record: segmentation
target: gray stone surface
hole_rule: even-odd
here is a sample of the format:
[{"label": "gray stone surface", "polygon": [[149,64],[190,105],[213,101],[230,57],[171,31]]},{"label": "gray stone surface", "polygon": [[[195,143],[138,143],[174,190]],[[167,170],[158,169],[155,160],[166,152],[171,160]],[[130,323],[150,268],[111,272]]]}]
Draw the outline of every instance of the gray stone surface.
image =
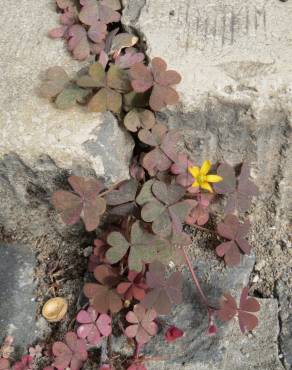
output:
[{"label": "gray stone surface", "polygon": [[[212,337],[207,336],[206,331],[208,323],[207,313],[196,292],[188,271],[184,271],[184,277],[183,304],[176,307],[170,316],[160,318],[163,327],[174,325],[182,329],[185,333],[184,337],[171,344],[165,342],[163,331],[142,348],[142,352],[148,357],[156,358],[156,360],[147,362],[147,370],[171,370],[176,369],[199,370],[232,370],[236,369],[245,370],[259,369],[264,370],[279,370],[284,369],[279,359],[278,346],[279,324],[277,319],[278,315],[278,304],[276,299],[259,300],[261,307],[259,318],[260,324],[254,332],[247,336],[240,332],[238,324],[235,320],[227,324],[219,323],[219,331],[216,336]],[[222,269],[221,273],[218,271],[220,267],[214,258],[201,259],[193,264],[202,286],[211,303],[216,304],[223,291],[229,291],[238,296],[243,287],[247,285],[249,277],[254,265],[254,255],[242,260],[239,268]],[[131,349],[121,338],[115,338],[114,349],[128,355],[132,354]]]},{"label": "gray stone surface", "polygon": [[[55,190],[68,186],[67,180],[69,172],[58,167],[50,157],[44,155],[40,157],[30,166],[23,162],[17,154],[12,153],[4,156],[0,161],[0,197],[1,201],[0,214],[0,224],[4,236],[10,235],[18,240],[30,240],[35,241],[39,238],[49,234],[52,239],[58,234],[66,235],[80,230],[80,224],[74,228],[64,226],[54,211],[50,202],[52,194]],[[81,169],[77,168],[72,174],[80,174]],[[89,175],[90,173],[83,169],[81,175]]]},{"label": "gray stone surface", "polygon": [[280,308],[279,316],[280,320],[281,329],[280,342],[280,349],[282,353],[283,359],[287,369],[292,369],[292,297],[291,293],[292,285],[292,269],[288,268],[283,278],[277,282],[276,290],[278,297]]},{"label": "gray stone surface", "polygon": [[42,339],[46,328],[36,321],[36,315],[37,305],[35,301],[35,289],[34,270],[36,266],[35,254],[28,246],[16,244],[7,245],[0,243],[0,279],[1,283],[0,298],[0,343],[6,335],[12,335],[14,338],[14,342],[17,352],[25,350],[28,344],[32,343],[38,339]]},{"label": "gray stone surface", "polygon": [[[133,142],[129,134],[119,127],[117,122],[111,114],[88,113],[84,108],[73,108],[68,111],[58,110],[45,99],[41,99],[38,95],[37,87],[40,83],[39,75],[49,67],[57,65],[63,66],[70,75],[85,64],[73,60],[62,41],[56,41],[47,37],[47,32],[58,24],[58,15],[55,10],[55,0],[25,1],[10,0],[2,10],[0,15],[1,33],[0,47],[1,51],[0,62],[1,75],[0,80],[0,94],[1,98],[0,121],[1,138],[0,143],[0,155],[13,151],[19,154],[27,163],[32,163],[39,155],[44,153],[51,156],[59,166],[70,168],[77,164],[93,168],[98,176],[106,176],[112,181],[120,180],[129,176],[128,170],[129,162],[133,147]],[[93,145],[96,141],[100,145]],[[21,23],[21,32],[18,30]]]},{"label": "gray stone surface", "polygon": [[277,321],[278,308],[276,300],[270,299],[260,299],[261,309],[259,317],[260,321],[259,327],[250,336],[243,336],[239,329],[238,323],[234,321],[228,324],[227,328],[220,328],[221,332],[214,337],[209,337],[206,335],[205,326],[202,325],[203,315],[196,308],[194,302],[189,302],[180,309],[176,310],[173,323],[185,330],[185,336],[172,344],[166,344],[162,335],[158,337],[145,348],[149,356],[154,356],[165,358],[165,361],[153,361],[147,363],[147,370],[170,370],[174,369],[199,370],[232,370],[236,369],[243,370],[252,370],[256,369],[265,370],[280,370],[284,369],[278,357],[277,337],[279,332]]}]

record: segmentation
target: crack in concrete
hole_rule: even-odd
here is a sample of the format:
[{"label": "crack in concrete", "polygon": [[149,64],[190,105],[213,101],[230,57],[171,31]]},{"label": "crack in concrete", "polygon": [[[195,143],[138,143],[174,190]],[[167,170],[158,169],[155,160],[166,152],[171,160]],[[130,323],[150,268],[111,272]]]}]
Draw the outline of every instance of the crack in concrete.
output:
[{"label": "crack in concrete", "polygon": [[136,24],[138,20],[140,17],[142,11],[146,4],[146,0],[136,0],[135,3],[132,2],[128,0],[124,0],[123,3],[123,10],[127,10],[133,15],[130,20],[130,22]]}]

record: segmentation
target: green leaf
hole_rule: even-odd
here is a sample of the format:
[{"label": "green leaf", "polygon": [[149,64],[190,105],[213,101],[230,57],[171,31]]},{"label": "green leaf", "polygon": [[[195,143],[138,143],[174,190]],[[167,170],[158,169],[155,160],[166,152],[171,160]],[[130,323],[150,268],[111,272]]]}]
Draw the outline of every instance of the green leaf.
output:
[{"label": "green leaf", "polygon": [[109,249],[106,254],[106,257],[110,263],[116,263],[122,259],[125,255],[129,249],[130,245],[122,234],[118,232],[112,232],[108,235],[107,242],[112,248]]},{"label": "green leaf", "polygon": [[137,93],[134,91],[132,91],[124,95],[123,96],[123,106],[125,110],[125,111],[129,111],[134,108],[144,108],[148,106],[149,104],[150,90],[143,93]]},{"label": "green leaf", "polygon": [[165,212],[161,213],[153,222],[152,225],[152,229],[154,233],[160,236],[165,237],[170,236],[172,231],[172,222],[168,211],[166,209]]},{"label": "green leaf", "polygon": [[110,89],[106,88],[103,88],[100,90],[93,96],[88,105],[89,110],[95,112],[104,112],[108,110],[113,112],[115,113],[119,113],[122,105],[122,95]]},{"label": "green leaf", "polygon": [[169,207],[169,211],[177,216],[181,222],[184,222],[191,208],[191,207],[189,204],[184,201],[177,203]]},{"label": "green leaf", "polygon": [[125,70],[123,70],[114,65],[112,65],[108,71],[107,76],[107,86],[113,89],[123,93],[131,91],[131,85],[128,74]]},{"label": "green leaf", "polygon": [[185,188],[179,185],[174,184],[168,185],[160,181],[156,181],[153,185],[152,190],[154,194],[159,200],[168,205],[174,204],[178,201],[184,196],[185,192]]},{"label": "green leaf", "polygon": [[107,204],[111,206],[113,206],[120,205],[125,203],[134,201],[137,191],[138,187],[138,183],[136,179],[131,179],[121,184],[121,186],[117,189],[113,190],[106,196]]},{"label": "green leaf", "polygon": [[93,63],[89,68],[89,70],[88,75],[81,76],[77,81],[77,84],[82,87],[104,87],[106,84],[106,79],[105,81],[106,74],[103,67],[100,63]]},{"label": "green leaf", "polygon": [[156,200],[153,201],[148,203],[144,205],[141,211],[141,215],[143,220],[147,222],[152,222],[158,218],[165,210],[165,206],[163,204]]},{"label": "green leaf", "polygon": [[150,110],[136,108],[132,110],[125,116],[124,120],[124,124],[129,131],[133,132],[137,132],[137,130],[141,128],[150,129],[155,125],[155,117],[153,113],[154,112],[148,111]]},{"label": "green leaf", "polygon": [[63,68],[57,66],[55,67],[49,68],[46,72],[44,80],[40,87],[40,92],[43,97],[50,98],[56,97],[57,95],[61,93],[69,81],[69,78],[67,74]]},{"label": "green leaf", "polygon": [[55,101],[56,106],[60,109],[65,109],[63,110],[70,108],[76,104],[76,102],[80,103],[84,103],[85,99],[91,91],[85,90],[75,85],[71,85],[63,90],[57,97]]},{"label": "green leaf", "polygon": [[153,178],[152,180],[148,180],[143,186],[137,198],[136,197],[136,202],[141,206],[142,206],[148,202],[155,200],[155,198],[152,192],[152,186],[155,181]]},{"label": "green leaf", "polygon": [[143,262],[147,263],[151,262],[153,254],[153,250],[150,245],[138,244],[132,247],[129,254],[128,262],[129,270],[138,272],[142,271],[143,267]]}]

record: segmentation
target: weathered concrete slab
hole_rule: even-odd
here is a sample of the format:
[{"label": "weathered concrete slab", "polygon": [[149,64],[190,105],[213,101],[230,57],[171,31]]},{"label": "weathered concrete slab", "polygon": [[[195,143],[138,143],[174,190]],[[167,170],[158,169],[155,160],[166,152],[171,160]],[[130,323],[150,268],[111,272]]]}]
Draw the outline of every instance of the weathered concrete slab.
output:
[{"label": "weathered concrete slab", "polygon": [[[275,89],[280,86],[291,84],[292,70],[290,66],[290,61],[292,56],[291,41],[292,31],[290,25],[292,13],[292,2],[282,2],[278,0],[248,0],[243,2],[239,0],[214,0],[206,2],[205,0],[182,0],[174,2],[170,0],[147,0],[139,1],[123,0],[125,8],[123,21],[128,25],[136,28],[145,38],[149,57],[160,56],[165,58],[171,68],[178,70],[183,75],[183,80],[179,87],[184,107],[188,110],[197,105],[201,98],[211,93],[223,93],[227,86],[234,86],[244,79],[252,79],[257,80],[257,87],[262,90]],[[274,75],[267,79],[266,75]]]},{"label": "weathered concrete slab", "polygon": [[[94,169],[98,175],[108,175],[111,180],[115,181],[128,177],[128,167],[133,145],[131,137],[120,128],[117,122],[111,114],[106,115],[90,113],[83,109],[74,108],[69,111],[56,110],[46,99],[41,99],[37,94],[37,87],[40,83],[39,75],[49,67],[57,65],[64,67],[69,74],[81,68],[83,64],[72,59],[62,41],[51,40],[47,35],[48,31],[58,25],[58,15],[55,9],[55,0],[25,1],[10,0],[1,11],[0,16],[1,33],[0,46],[1,51],[0,62],[1,75],[0,80],[0,95],[1,99],[0,116],[0,129],[1,133],[0,148],[0,155],[13,151],[18,153],[25,160],[30,162],[42,153],[48,154],[61,166],[71,169],[73,164],[78,163]],[[112,161],[120,164],[112,167]],[[97,143],[94,147],[91,143]]]},{"label": "weathered concrete slab", "polygon": [[0,244],[0,281],[1,285],[0,296],[0,341],[2,341],[6,335],[12,335],[14,338],[14,342],[17,351],[23,351],[37,339],[42,339],[46,327],[42,327],[36,320],[36,310],[37,308],[34,291],[35,287],[34,276],[34,270],[36,262],[34,254],[29,247],[22,245],[8,245]]}]

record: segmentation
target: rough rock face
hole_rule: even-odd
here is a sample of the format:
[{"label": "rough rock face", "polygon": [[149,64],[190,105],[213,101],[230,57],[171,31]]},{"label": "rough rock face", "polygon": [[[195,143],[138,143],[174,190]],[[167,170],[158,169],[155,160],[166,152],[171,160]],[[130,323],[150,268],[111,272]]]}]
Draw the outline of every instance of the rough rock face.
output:
[{"label": "rough rock face", "polygon": [[[39,314],[43,303],[52,296],[54,284],[57,288],[57,294],[68,299],[71,316],[75,311],[76,301],[82,288],[85,263],[82,246],[87,246],[91,241],[84,236],[84,229],[81,223],[72,228],[64,225],[52,208],[50,200],[53,191],[60,188],[66,188],[68,172],[60,168],[47,156],[39,157],[32,166],[28,166],[15,154],[9,154],[0,160],[0,237],[1,241],[0,250],[1,263],[0,270],[1,292],[0,315],[0,341],[9,333],[15,336],[15,344],[20,351],[24,350],[36,340],[46,338],[50,333],[49,325]],[[57,332],[62,335],[70,321],[70,314],[58,327]],[[60,287],[54,278],[50,271],[58,272],[58,279],[64,279]]]},{"label": "rough rock face", "polygon": [[1,340],[3,335],[12,335],[15,339],[16,351],[25,349],[28,344],[33,342],[37,339],[42,339],[45,333],[49,334],[51,329],[44,323],[44,319],[40,318],[36,321],[35,316],[36,308],[35,295],[34,291],[36,287],[34,279],[34,271],[36,264],[35,254],[31,248],[27,246],[13,244],[9,245],[0,244],[0,260],[1,258],[0,273],[1,288],[0,295],[0,324]]},{"label": "rough rock face", "polygon": [[174,369],[199,370],[216,370],[220,369],[229,370],[237,369],[242,370],[264,369],[267,370],[282,370],[283,366],[277,357],[277,338],[279,329],[275,322],[277,322],[277,301],[273,299],[260,299],[261,309],[259,318],[261,323],[252,336],[246,337],[242,335],[236,322],[232,322],[223,332],[218,334],[214,337],[207,337],[205,330],[202,326],[202,321],[205,316],[204,312],[200,312],[194,304],[194,301],[184,304],[181,309],[177,309],[174,313],[175,324],[186,331],[186,336],[172,344],[166,344],[162,334],[156,338],[145,348],[149,357],[161,357],[167,359],[163,361],[152,361],[147,363],[147,370],[170,370]]},{"label": "rough rock face", "polygon": [[128,133],[119,127],[115,118],[109,113],[104,115],[91,113],[81,108],[75,108],[68,111],[57,110],[52,104],[38,96],[37,86],[40,82],[39,76],[49,67],[57,65],[64,67],[69,74],[81,68],[83,64],[73,60],[67,51],[62,41],[51,40],[47,35],[48,31],[58,25],[58,15],[55,10],[54,1],[48,0],[43,0],[32,2],[28,0],[23,1],[11,0],[2,10],[0,16],[0,22],[3,28],[0,43],[1,54],[0,63],[1,74],[0,79],[1,102],[0,121],[1,140],[0,145],[0,155],[13,151],[19,154],[25,161],[32,163],[40,154],[50,155],[58,165],[67,168],[80,164],[94,169],[97,175],[107,176],[109,181],[115,181],[129,177],[128,169],[133,145],[133,141]]},{"label": "rough rock face", "polygon": [[[260,299],[261,310],[259,315],[260,325],[250,336],[244,336],[240,331],[237,322],[233,321],[228,324],[220,325],[218,333],[212,337],[208,336],[206,332],[208,324],[208,319],[206,311],[195,291],[189,272],[183,271],[184,279],[183,304],[175,308],[170,316],[159,318],[164,327],[174,325],[183,330],[185,334],[182,338],[170,344],[166,343],[164,337],[164,331],[162,331],[147,344],[143,347],[142,352],[148,358],[152,357],[157,360],[147,362],[147,370],[171,370],[176,369],[199,370],[211,369],[215,370],[222,369],[231,370],[235,369],[246,370],[250,369],[281,370],[283,366],[278,358],[278,346],[277,339],[279,334],[278,313],[278,304],[276,299]],[[200,279],[203,289],[213,305],[222,293],[222,289],[238,294],[247,283],[254,264],[254,255],[244,258],[239,268],[224,269],[212,255],[201,257],[194,263],[194,267]],[[132,350],[126,344],[117,339],[114,343],[114,350],[121,351],[125,354],[130,355]],[[194,242],[193,249],[198,247]]]}]

